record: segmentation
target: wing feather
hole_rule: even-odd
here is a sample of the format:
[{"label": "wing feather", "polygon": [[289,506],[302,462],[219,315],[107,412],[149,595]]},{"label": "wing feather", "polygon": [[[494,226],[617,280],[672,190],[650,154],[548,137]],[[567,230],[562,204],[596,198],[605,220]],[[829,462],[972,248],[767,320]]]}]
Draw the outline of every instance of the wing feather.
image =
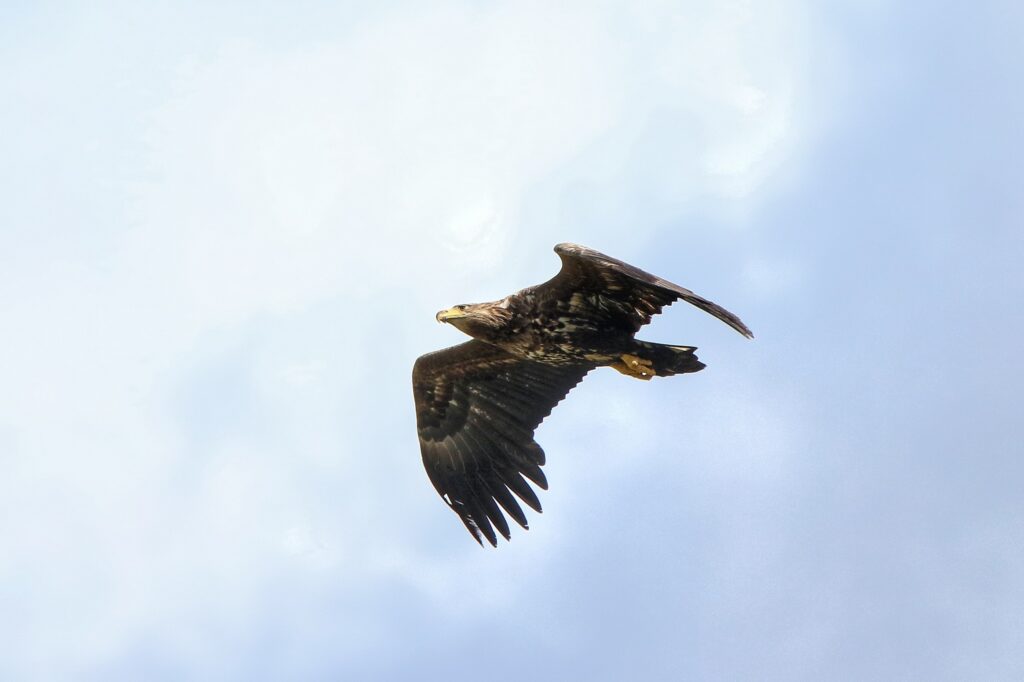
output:
[{"label": "wing feather", "polygon": [[465,343],[420,357],[413,368],[413,387],[421,452],[428,477],[447,504],[457,513],[475,539],[496,545],[498,532],[508,540],[511,532],[502,510],[525,529],[529,525],[517,498],[539,513],[542,504],[526,479],[545,490],[548,483],[541,468],[546,458],[542,448],[532,439],[536,427],[585,375],[593,365],[552,366],[517,357],[476,339]]},{"label": "wing feather", "polygon": [[561,258],[562,268],[554,278],[534,289],[539,295],[542,291],[549,299],[568,302],[588,317],[597,319],[606,324],[637,331],[665,307],[681,299],[714,316],[748,338],[753,338],[752,332],[735,314],[685,288],[594,250],[574,244],[557,244],[554,250]]}]

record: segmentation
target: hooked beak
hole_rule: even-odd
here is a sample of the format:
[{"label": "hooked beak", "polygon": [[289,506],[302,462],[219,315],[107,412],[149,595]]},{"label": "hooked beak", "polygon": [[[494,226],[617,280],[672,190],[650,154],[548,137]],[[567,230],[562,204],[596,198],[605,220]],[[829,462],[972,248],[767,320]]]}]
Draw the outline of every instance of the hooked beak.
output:
[{"label": "hooked beak", "polygon": [[443,323],[453,319],[464,317],[466,317],[466,313],[462,310],[455,307],[440,311],[434,316],[439,323]]}]

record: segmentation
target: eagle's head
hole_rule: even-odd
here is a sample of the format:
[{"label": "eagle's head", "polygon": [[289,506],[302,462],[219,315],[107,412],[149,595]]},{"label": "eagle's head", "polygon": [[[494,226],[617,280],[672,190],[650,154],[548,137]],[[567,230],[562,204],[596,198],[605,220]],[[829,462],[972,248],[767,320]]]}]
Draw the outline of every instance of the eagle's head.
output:
[{"label": "eagle's head", "polygon": [[511,319],[511,314],[508,308],[508,298],[501,301],[473,304],[461,304],[435,314],[437,321],[451,324],[463,332],[475,338],[483,340],[489,340],[497,337]]}]

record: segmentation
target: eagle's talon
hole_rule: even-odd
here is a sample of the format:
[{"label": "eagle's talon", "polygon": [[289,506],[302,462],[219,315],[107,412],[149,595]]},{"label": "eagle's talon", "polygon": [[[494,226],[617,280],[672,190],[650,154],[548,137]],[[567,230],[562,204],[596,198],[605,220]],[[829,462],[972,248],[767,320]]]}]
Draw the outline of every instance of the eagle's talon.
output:
[{"label": "eagle's talon", "polygon": [[642,380],[649,380],[656,375],[652,367],[652,361],[641,357],[630,354],[622,354],[618,362],[611,364],[610,366],[623,374]]}]

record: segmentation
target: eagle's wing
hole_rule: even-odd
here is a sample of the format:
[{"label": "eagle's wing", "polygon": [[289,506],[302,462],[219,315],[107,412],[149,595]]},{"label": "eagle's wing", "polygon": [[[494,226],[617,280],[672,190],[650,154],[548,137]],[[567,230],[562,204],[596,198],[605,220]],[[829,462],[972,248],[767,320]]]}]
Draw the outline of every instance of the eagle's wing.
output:
[{"label": "eagle's wing", "polygon": [[446,503],[456,512],[479,543],[482,534],[492,545],[496,545],[495,527],[506,539],[510,538],[509,526],[499,507],[526,529],[527,519],[512,493],[540,513],[540,502],[523,475],[544,490],[548,485],[540,467],[545,461],[544,451],[532,438],[537,426],[592,367],[587,365],[552,366],[517,357],[481,341],[472,341],[421,356],[413,367],[413,385],[419,438],[424,465],[431,481]]},{"label": "eagle's wing", "polygon": [[563,242],[554,248],[562,261],[562,268],[554,278],[533,289],[536,295],[558,301],[565,301],[578,312],[612,326],[637,331],[666,306],[677,300],[682,299],[721,320],[745,336],[752,337],[752,333],[736,315],[685,288],[650,274],[638,268],[588,248]]}]

